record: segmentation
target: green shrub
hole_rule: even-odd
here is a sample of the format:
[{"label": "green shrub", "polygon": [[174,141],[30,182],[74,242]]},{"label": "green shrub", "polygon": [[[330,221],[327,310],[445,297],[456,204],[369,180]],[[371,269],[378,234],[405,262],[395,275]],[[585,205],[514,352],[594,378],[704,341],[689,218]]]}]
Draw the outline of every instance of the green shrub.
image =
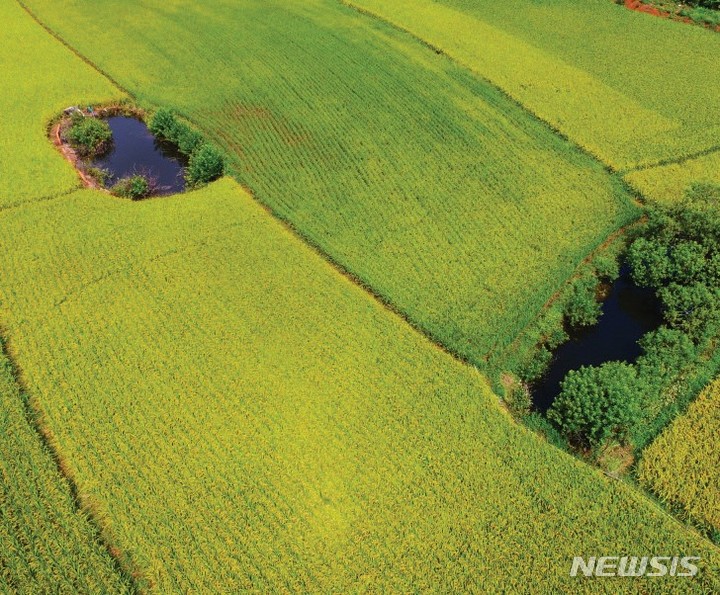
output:
[{"label": "green shrub", "polygon": [[505,379],[504,384],[504,395],[503,399],[508,408],[515,417],[524,417],[530,413],[532,406],[532,400],[527,385],[515,378],[508,375]]},{"label": "green shrub", "polygon": [[215,147],[204,142],[203,136],[185,124],[179,121],[172,110],[163,107],[155,113],[148,127],[154,136],[171,142],[176,145],[181,153],[189,156],[189,162],[185,177],[189,186],[198,187],[222,176],[224,172],[224,159],[222,155]]},{"label": "green shrub", "polygon": [[172,141],[176,138],[177,132],[178,122],[172,110],[166,108],[162,108],[155,113],[150,122],[148,127],[150,131],[154,136]]},{"label": "green shrub", "polygon": [[532,357],[523,363],[518,371],[518,375],[523,381],[530,382],[537,379],[543,375],[552,361],[553,354],[546,346],[541,345],[537,350],[533,352]]},{"label": "green shrub", "polygon": [[596,295],[598,284],[598,279],[592,275],[585,275],[574,282],[572,290],[566,302],[564,312],[569,325],[576,328],[586,326],[590,326],[596,323],[601,313],[601,305],[598,301]]},{"label": "green shrub", "polygon": [[619,263],[617,257],[609,255],[603,254],[596,257],[593,261],[593,265],[597,278],[603,282],[608,283],[612,283],[618,279],[619,275]]},{"label": "green shrub", "polygon": [[192,155],[203,143],[203,137],[197,132],[183,125],[182,125],[177,129],[175,138],[173,141],[177,146],[180,152],[186,155]]},{"label": "green shrub", "polygon": [[192,187],[196,187],[207,183],[222,176],[224,171],[224,160],[222,155],[214,146],[207,144],[203,144],[193,152],[190,158],[189,164],[185,174],[187,183]]},{"label": "green shrub", "polygon": [[77,152],[84,157],[92,157],[100,155],[107,151],[110,147],[112,142],[112,132],[107,122],[93,117],[84,117],[74,122],[66,133],[66,137],[68,141]]},{"label": "green shrub", "polygon": [[640,414],[639,397],[641,392],[636,371],[633,366],[620,362],[608,362],[599,367],[585,367],[569,372],[562,384],[562,390],[549,410],[547,417],[558,426],[563,435],[574,444],[595,449],[614,439],[625,444]]},{"label": "green shrub", "polygon": [[152,134],[158,138],[166,140],[171,142],[177,146],[181,153],[189,156],[203,144],[203,136],[185,124],[179,121],[173,111],[167,108],[162,108],[155,113],[149,124],[149,129]]},{"label": "green shrub", "polygon": [[151,189],[149,181],[145,175],[136,174],[135,175],[119,180],[112,188],[113,193],[121,197],[133,200],[139,200],[149,196]]}]

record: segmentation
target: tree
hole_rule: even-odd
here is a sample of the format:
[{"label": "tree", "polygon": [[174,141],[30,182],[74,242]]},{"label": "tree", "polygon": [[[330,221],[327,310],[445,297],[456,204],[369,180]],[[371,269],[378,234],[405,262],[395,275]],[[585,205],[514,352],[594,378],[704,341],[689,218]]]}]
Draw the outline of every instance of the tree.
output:
[{"label": "tree", "polygon": [[562,384],[561,392],[548,412],[548,417],[572,443],[595,449],[605,444],[610,440],[617,440],[622,443],[626,443],[640,412],[640,388],[635,367],[622,362],[608,362],[599,367],[583,367],[578,370],[569,372]]}]

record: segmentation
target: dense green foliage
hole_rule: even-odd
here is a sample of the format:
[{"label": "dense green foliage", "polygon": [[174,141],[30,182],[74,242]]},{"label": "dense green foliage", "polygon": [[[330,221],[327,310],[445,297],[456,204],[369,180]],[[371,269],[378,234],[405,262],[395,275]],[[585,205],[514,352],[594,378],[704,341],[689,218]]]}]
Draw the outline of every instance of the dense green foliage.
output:
[{"label": "dense green foliage", "polygon": [[591,274],[586,274],[576,280],[568,297],[565,306],[565,314],[568,324],[572,327],[590,326],[596,323],[601,313],[601,307],[600,303],[596,297],[596,293],[598,284],[598,278]]},{"label": "dense green foliage", "polygon": [[[720,372],[720,363],[705,355],[715,350],[714,342],[720,330],[720,187],[700,185],[693,187],[682,202],[665,206],[650,205],[647,222],[637,229],[626,255],[633,279],[638,286],[652,288],[658,297],[665,325],[641,339],[642,355],[632,367],[634,378],[626,375],[612,379],[600,368],[588,368],[568,374],[561,394],[548,415],[568,437],[579,443],[595,447],[618,438],[618,426],[622,429],[621,441],[630,442],[637,447],[643,447],[674,414],[682,409],[697,391],[697,379]],[[619,415],[615,412],[603,419],[601,412],[607,409],[606,401],[619,394],[622,385],[636,398],[623,397],[626,416],[622,424],[618,424]],[[593,408],[588,404],[598,395],[604,395]]]},{"label": "dense green foliage", "polygon": [[214,146],[207,144],[202,144],[192,152],[186,172],[185,176],[189,185],[195,187],[208,183],[223,175],[224,167],[224,161],[221,153]]},{"label": "dense green foliage", "polygon": [[639,398],[642,388],[638,383],[636,369],[630,365],[620,362],[609,362],[598,367],[583,367],[568,374],[562,384],[561,392],[548,412],[548,418],[557,424],[563,434],[574,444],[595,449],[611,440],[624,444],[628,441],[631,430],[639,416]]},{"label": "dense green foliage", "polygon": [[637,239],[630,245],[628,259],[634,280],[638,285],[654,289],[661,301],[665,320],[669,327],[681,331],[697,345],[717,331],[720,320],[720,187],[697,185],[690,190],[682,202],[665,207],[661,206],[650,208],[648,220]]},{"label": "dense green foliage", "polygon": [[140,174],[136,174],[122,179],[115,183],[112,188],[112,192],[118,196],[135,200],[140,200],[150,195],[151,187],[147,177]]},{"label": "dense green foliage", "polygon": [[78,120],[74,120],[66,133],[67,140],[80,156],[92,158],[103,154],[110,148],[112,141],[112,132],[109,125],[106,121],[92,117],[84,117]]},{"label": "dense green foliage", "polygon": [[208,183],[222,176],[225,168],[224,158],[220,151],[212,145],[207,143],[200,134],[178,119],[174,112],[168,108],[162,108],[156,112],[150,122],[149,129],[155,136],[169,141],[175,144],[181,152],[190,157],[185,176],[190,187],[197,187]]},{"label": "dense green foliage", "polygon": [[[162,12],[145,3],[110,0],[95,4],[92,11],[67,10],[55,1],[35,0],[29,3],[39,16],[75,47],[131,91],[141,104],[166,106],[197,126],[227,154],[229,170],[267,206],[430,336],[481,367],[526,327],[593,248],[639,213],[625,189],[598,164],[523,111],[498,90],[404,34],[329,0],[220,1],[206,5],[172,0]],[[106,26],[120,11],[125,16],[111,28]]]},{"label": "dense green foliage", "polygon": [[690,407],[686,414],[677,419],[644,451],[638,473],[640,480],[664,501],[675,507],[679,507],[692,519],[711,534],[720,535],[720,450],[716,439],[720,433],[720,380],[715,380]]},{"label": "dense green foliage", "polygon": [[183,154],[190,156],[205,143],[201,134],[183,122],[179,120],[173,111],[168,108],[162,108],[153,115],[149,125],[149,129],[156,137],[167,140],[175,144]]}]

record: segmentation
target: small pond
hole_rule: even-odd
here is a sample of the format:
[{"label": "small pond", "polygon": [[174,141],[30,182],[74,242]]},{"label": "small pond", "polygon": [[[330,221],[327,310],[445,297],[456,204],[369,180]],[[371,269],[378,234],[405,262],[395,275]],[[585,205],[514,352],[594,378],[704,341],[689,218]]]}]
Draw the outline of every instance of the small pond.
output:
[{"label": "small pond", "polygon": [[106,119],[113,133],[113,145],[110,152],[93,161],[93,166],[107,170],[113,177],[111,183],[123,178],[137,173],[146,175],[156,182],[158,189],[157,194],[170,194],[183,191],[185,187],[183,169],[187,164],[187,158],[179,152],[175,146],[170,143],[157,140],[142,121],[131,117],[116,116]]},{"label": "small pond", "polygon": [[534,406],[539,412],[545,412],[560,392],[560,383],[568,372],[584,366],[596,366],[609,361],[623,361],[633,363],[642,352],[637,342],[647,332],[657,329],[662,323],[662,317],[657,300],[652,290],[637,287],[630,279],[628,267],[623,267],[620,277],[612,286],[608,296],[602,305],[602,314],[597,325],[572,332],[570,339],[556,350],[551,364],[544,377],[531,386],[531,394]]}]

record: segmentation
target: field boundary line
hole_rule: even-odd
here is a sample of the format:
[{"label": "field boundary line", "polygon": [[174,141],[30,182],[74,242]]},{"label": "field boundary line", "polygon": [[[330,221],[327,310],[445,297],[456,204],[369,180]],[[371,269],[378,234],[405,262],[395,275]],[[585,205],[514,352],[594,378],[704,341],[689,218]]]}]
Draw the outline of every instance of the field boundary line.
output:
[{"label": "field boundary line", "polygon": [[578,263],[573,272],[557,289],[545,303],[534,318],[523,327],[513,341],[504,348],[498,349],[493,348],[486,353],[484,357],[488,362],[495,355],[499,353],[512,353],[527,331],[536,323],[561,296],[563,292],[573,281],[579,277],[582,272],[583,267],[590,263],[592,259],[625,234],[631,229],[645,220],[646,216],[642,214],[639,217],[615,230],[594,248]]},{"label": "field boundary line", "polygon": [[94,514],[91,500],[84,502],[83,496],[57,445],[52,430],[45,424],[45,413],[33,397],[24,379],[24,374],[14,353],[8,328],[0,322],[0,350],[5,356],[9,364],[13,379],[19,390],[25,419],[37,435],[44,450],[51,459],[61,479],[68,489],[75,513],[86,518],[98,542],[107,553],[116,572],[130,584],[135,594],[146,593],[146,587],[150,587],[151,583],[135,565],[128,555],[115,545],[109,534],[109,530]]},{"label": "field boundary line", "polygon": [[697,152],[677,157],[664,159],[656,162],[625,169],[618,172],[620,175],[625,176],[635,173],[660,168],[671,165],[679,165],[720,152],[720,143]]},{"label": "field boundary line", "polygon": [[122,86],[118,81],[81,53],[66,41],[57,33],[37,17],[33,11],[27,6],[23,0],[16,0],[21,9],[38,25],[75,56],[87,65],[107,79],[116,89],[132,98],[136,97]]},{"label": "field boundary line", "polygon": [[64,198],[82,190],[82,186],[78,185],[68,190],[36,198],[32,198],[27,200],[22,200],[8,205],[0,206],[0,217],[5,212],[44,202],[50,202]]},{"label": "field boundary line", "polygon": [[[487,381],[487,377],[479,367],[460,354],[456,353],[411,320],[386,298],[332,257],[313,240],[301,231],[285,217],[275,211],[255,192],[247,185],[242,182],[238,173],[234,171],[229,174],[247,194],[258,205],[292,237],[316,254],[329,266],[349,283],[370,296],[376,304],[401,320],[431,345],[479,374]],[[415,34],[345,0],[337,0],[344,6],[405,34],[424,46],[445,57],[458,67],[485,82],[528,115],[545,126],[580,152],[603,167],[606,172],[614,176],[619,173],[592,153],[572,140],[548,122],[538,116],[494,83],[473,70],[464,66],[443,50],[434,46]],[[119,83],[111,76],[78,51],[38,18],[21,0],[16,0],[28,15],[49,34],[81,60],[107,79],[114,87],[132,99],[136,99],[135,95]],[[73,479],[62,472],[62,457],[53,447],[49,436],[44,436],[42,424],[42,412],[37,403],[26,399],[27,413],[56,462],[62,475],[76,492],[78,488]],[[26,397],[31,396],[24,385],[23,374],[12,354],[7,331],[0,323],[0,336],[5,338],[4,342],[7,354],[12,366],[16,381]],[[656,502],[652,501],[642,489],[627,482],[623,482],[636,493],[643,503],[652,502],[658,511],[686,531],[689,529]],[[86,512],[92,523],[100,533],[102,543],[107,547],[122,572],[126,572],[121,560],[114,555],[113,548],[102,537],[102,526],[90,512]],[[530,433],[538,435],[523,424],[516,421],[508,414],[506,418]],[[603,244],[632,224],[631,223],[618,229],[599,245]],[[626,183],[624,184],[629,196],[642,197]],[[180,114],[200,130],[205,131],[204,127],[198,125],[193,119]],[[132,583],[140,591],[136,583],[138,578],[142,580],[142,575],[132,575]],[[585,463],[578,456],[559,451],[580,462]],[[75,499],[80,511],[85,512],[80,501]],[[592,468],[599,477],[603,476],[602,471]],[[703,541],[713,543],[702,535],[697,534]],[[596,249],[585,258],[592,257]]]},{"label": "field boundary line", "polygon": [[581,153],[602,166],[605,171],[610,174],[616,174],[620,172],[591,151],[574,140],[556,126],[532,110],[504,88],[491,79],[471,67],[464,64],[457,58],[444,49],[433,44],[411,30],[368,9],[357,5],[350,0],[335,0],[340,4],[353,11],[365,17],[383,24],[411,38],[416,42],[451,62],[454,66],[461,69],[480,81],[490,86],[498,92],[506,99],[535,121],[541,124],[558,137],[569,144]]}]

